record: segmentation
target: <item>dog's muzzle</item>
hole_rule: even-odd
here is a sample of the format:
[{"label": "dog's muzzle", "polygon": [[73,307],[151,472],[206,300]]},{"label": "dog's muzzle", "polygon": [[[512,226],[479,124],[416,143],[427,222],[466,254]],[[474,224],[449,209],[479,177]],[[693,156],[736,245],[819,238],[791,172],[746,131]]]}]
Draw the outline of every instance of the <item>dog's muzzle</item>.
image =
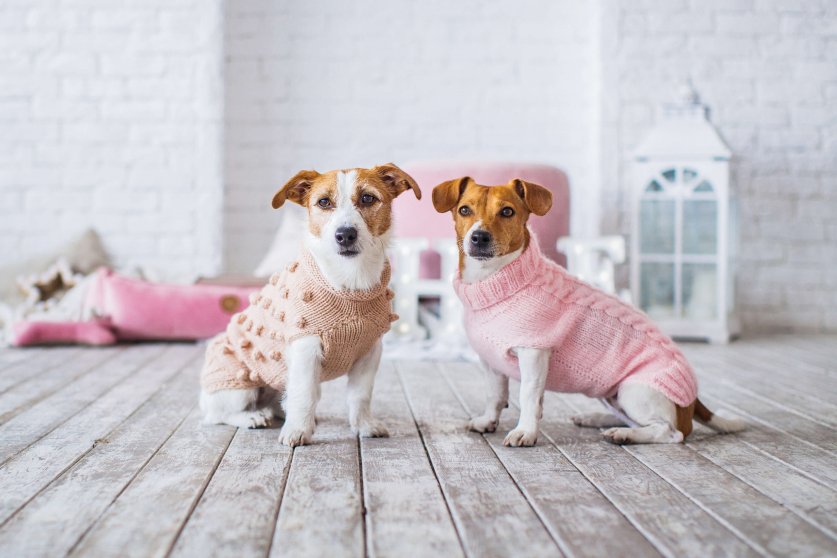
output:
[{"label": "dog's muzzle", "polygon": [[338,253],[343,256],[350,257],[358,255],[359,251],[356,246],[358,237],[358,230],[354,227],[339,227],[335,233],[335,240],[338,246]]},{"label": "dog's muzzle", "polygon": [[479,229],[472,232],[469,240],[468,255],[476,259],[488,259],[494,257],[494,252],[493,239],[491,233],[484,230]]}]

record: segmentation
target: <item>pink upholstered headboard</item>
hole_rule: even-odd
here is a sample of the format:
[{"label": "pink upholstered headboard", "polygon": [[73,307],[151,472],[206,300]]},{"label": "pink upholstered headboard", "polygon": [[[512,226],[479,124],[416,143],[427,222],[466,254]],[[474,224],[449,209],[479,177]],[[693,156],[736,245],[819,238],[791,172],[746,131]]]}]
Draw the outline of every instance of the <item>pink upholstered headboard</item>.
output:
[{"label": "pink upholstered headboard", "polygon": [[[569,234],[569,218],[570,212],[569,187],[566,174],[558,168],[540,164],[497,162],[448,162],[419,162],[405,165],[401,167],[416,180],[422,190],[423,196],[421,202],[410,196],[402,196],[393,206],[395,215],[394,232],[396,237],[423,237],[432,239],[454,237],[452,217],[449,213],[441,214],[436,212],[430,200],[432,188],[444,181],[464,176],[470,176],[478,183],[486,185],[504,184],[515,178],[537,183],[549,189],[553,195],[553,206],[549,213],[544,217],[530,216],[529,224],[537,235],[544,253],[562,265],[566,264],[564,256],[557,252],[556,245],[558,238]],[[425,272],[427,266],[423,260],[422,276],[429,276]],[[427,263],[431,267],[436,267],[431,263]]]}]

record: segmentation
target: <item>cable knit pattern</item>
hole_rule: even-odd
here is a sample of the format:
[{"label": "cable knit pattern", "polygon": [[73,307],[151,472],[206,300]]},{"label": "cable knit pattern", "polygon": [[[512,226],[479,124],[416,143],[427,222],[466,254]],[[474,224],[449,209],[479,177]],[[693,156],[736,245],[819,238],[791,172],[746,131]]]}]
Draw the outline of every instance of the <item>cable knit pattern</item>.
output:
[{"label": "cable knit pattern", "polygon": [[390,267],[387,261],[378,286],[364,291],[335,290],[325,280],[311,255],[305,251],[299,262],[293,262],[283,272],[274,274],[260,292],[252,294],[249,307],[232,318],[225,332],[210,340],[201,377],[202,388],[208,392],[224,389],[241,389],[268,386],[278,390],[284,390],[287,370],[284,352],[289,344],[300,337],[316,335],[322,339],[323,361],[321,381],[328,381],[348,372],[357,360],[369,352],[376,341],[389,330],[390,323],[398,318],[391,311],[391,292],[387,287],[390,277]]},{"label": "cable knit pattern", "polygon": [[495,371],[520,379],[518,363],[511,350],[515,347],[543,348],[552,350],[546,389],[564,392],[576,392],[597,398],[614,396],[621,382],[641,382],[659,390],[678,405],[686,408],[697,398],[697,384],[693,370],[674,342],[657,328],[647,315],[620,300],[577,279],[543,256],[534,235],[530,234],[530,245],[517,259],[484,281],[465,285],[458,276],[454,281],[455,290],[465,306],[465,325],[470,342],[476,351]]}]

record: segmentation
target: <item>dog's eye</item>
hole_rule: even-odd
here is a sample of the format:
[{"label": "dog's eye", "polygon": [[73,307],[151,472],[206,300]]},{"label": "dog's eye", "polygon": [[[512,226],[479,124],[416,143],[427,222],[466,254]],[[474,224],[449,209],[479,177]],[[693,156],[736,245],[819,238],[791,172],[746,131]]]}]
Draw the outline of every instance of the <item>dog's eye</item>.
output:
[{"label": "dog's eye", "polygon": [[463,216],[468,216],[472,214],[471,209],[467,206],[461,206],[458,211],[459,211],[459,214]]},{"label": "dog's eye", "polygon": [[508,218],[514,216],[515,212],[513,208],[509,207],[504,207],[500,212],[500,216]]},{"label": "dog's eye", "polygon": [[326,197],[325,197],[318,200],[317,204],[320,208],[324,209],[328,209],[332,208],[332,203],[330,199]]},{"label": "dog's eye", "polygon": [[365,193],[361,195],[360,201],[362,205],[370,205],[377,201],[377,197],[376,199],[373,195],[366,193]]}]

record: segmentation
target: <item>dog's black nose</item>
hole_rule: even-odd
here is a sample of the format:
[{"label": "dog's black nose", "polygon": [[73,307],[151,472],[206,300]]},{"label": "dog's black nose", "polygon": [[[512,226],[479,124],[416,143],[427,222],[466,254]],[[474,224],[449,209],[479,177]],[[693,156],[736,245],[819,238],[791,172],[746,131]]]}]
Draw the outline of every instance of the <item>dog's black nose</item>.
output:
[{"label": "dog's black nose", "polygon": [[491,235],[488,231],[482,230],[475,230],[471,235],[470,241],[473,246],[479,248],[485,248],[491,243],[492,239]]},{"label": "dog's black nose", "polygon": [[349,247],[354,245],[357,239],[357,229],[353,227],[339,227],[335,233],[335,238],[339,246],[344,247]]}]

